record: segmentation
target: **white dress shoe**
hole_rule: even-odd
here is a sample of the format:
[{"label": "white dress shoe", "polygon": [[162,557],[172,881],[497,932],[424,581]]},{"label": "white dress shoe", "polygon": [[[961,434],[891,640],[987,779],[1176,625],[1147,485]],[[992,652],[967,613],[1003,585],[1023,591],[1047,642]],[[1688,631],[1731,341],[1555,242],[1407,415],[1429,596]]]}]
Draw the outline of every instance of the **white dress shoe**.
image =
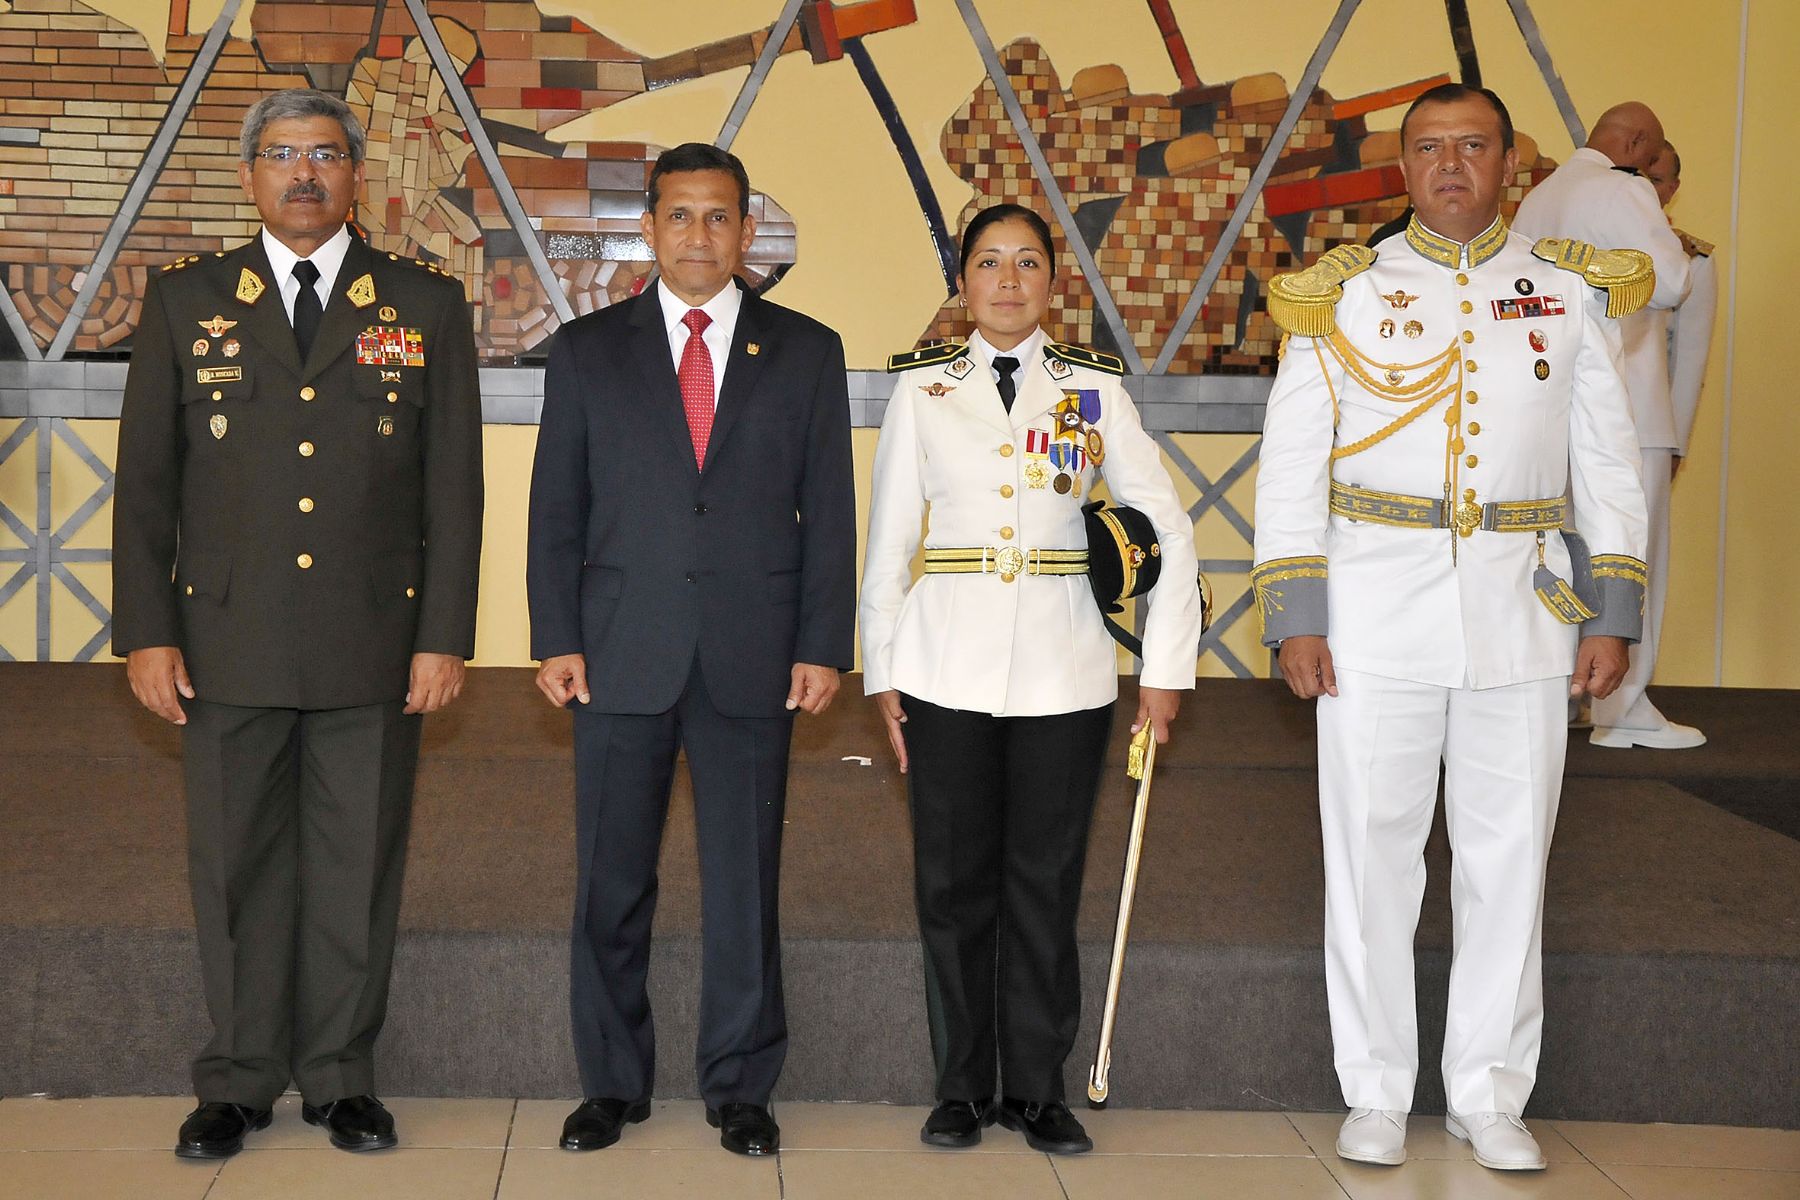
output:
[{"label": "white dress shoe", "polygon": [[1341,1127],[1335,1148],[1340,1158],[1377,1165],[1399,1165],[1405,1162],[1406,1112],[1359,1107],[1352,1109]]},{"label": "white dress shoe", "polygon": [[1703,732],[1692,726],[1670,722],[1658,728],[1646,729],[1594,726],[1589,738],[1590,744],[1610,748],[1629,748],[1633,746],[1661,749],[1687,749],[1704,745],[1707,739]]},{"label": "white dress shoe", "polygon": [[1522,1120],[1518,1116],[1494,1112],[1483,1112],[1465,1115],[1449,1114],[1446,1118],[1446,1130],[1456,1138],[1471,1144],[1476,1161],[1485,1167],[1496,1170],[1543,1170],[1547,1165],[1540,1148]]}]

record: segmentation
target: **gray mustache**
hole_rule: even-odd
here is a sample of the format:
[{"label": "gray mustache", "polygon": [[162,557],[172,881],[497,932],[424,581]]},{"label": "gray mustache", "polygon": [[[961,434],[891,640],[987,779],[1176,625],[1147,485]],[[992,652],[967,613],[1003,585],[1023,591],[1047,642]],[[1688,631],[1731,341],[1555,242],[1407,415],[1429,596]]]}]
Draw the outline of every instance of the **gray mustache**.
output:
[{"label": "gray mustache", "polygon": [[322,202],[329,200],[328,194],[323,187],[312,181],[300,181],[289,187],[282,195],[283,203],[299,199],[310,199]]}]

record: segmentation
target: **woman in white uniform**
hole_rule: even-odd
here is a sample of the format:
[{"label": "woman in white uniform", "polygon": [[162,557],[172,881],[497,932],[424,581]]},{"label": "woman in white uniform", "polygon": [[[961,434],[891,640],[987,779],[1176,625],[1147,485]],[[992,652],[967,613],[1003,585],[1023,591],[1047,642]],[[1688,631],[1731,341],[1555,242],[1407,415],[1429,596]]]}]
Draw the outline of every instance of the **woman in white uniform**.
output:
[{"label": "woman in white uniform", "polygon": [[[1081,999],[1075,928],[1087,837],[1119,681],[1116,652],[1090,588],[1082,507],[1102,477],[1116,503],[1143,511],[1155,527],[1163,564],[1149,601],[1135,731],[1148,721],[1164,743],[1184,689],[1192,688],[1202,619],[1190,522],[1110,356],[1048,340],[1042,328],[1055,269],[1050,232],[1041,217],[1018,205],[999,205],[974,216],[963,235],[958,286],[975,327],[967,341],[894,356],[888,369],[900,372],[879,438],[860,612],[866,691],[877,700],[902,771],[909,774],[916,882],[938,1100],[920,1135],[928,1145],[972,1147],[995,1119],[1046,1153],[1083,1153],[1093,1144],[1064,1101],[1063,1066],[1076,1038]],[[924,575],[914,584],[911,569],[926,522]]]}]

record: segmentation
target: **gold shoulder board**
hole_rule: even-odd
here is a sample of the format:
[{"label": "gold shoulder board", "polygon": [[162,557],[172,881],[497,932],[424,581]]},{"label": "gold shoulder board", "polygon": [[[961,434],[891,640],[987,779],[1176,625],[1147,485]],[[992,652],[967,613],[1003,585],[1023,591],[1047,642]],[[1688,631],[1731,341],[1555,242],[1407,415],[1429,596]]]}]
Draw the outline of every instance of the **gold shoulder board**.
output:
[{"label": "gold shoulder board", "polygon": [[1111,374],[1122,376],[1126,373],[1124,361],[1116,356],[1074,344],[1047,341],[1044,348],[1046,354],[1071,364],[1087,367]]},{"label": "gold shoulder board", "polygon": [[1342,283],[1371,267],[1378,253],[1370,247],[1353,243],[1331,248],[1310,266],[1299,272],[1273,276],[1268,286],[1268,311],[1277,324],[1289,334],[1311,337],[1325,337],[1335,331],[1335,305],[1342,297]]},{"label": "gold shoulder board", "polygon": [[942,342],[916,349],[889,355],[887,371],[891,373],[950,362],[962,356],[966,348],[965,343]]},{"label": "gold shoulder board", "polygon": [[1710,257],[1713,253],[1715,248],[1714,244],[1700,239],[1689,233],[1678,229],[1676,233],[1682,244],[1685,251],[1692,257]]},{"label": "gold shoulder board", "polygon": [[1655,274],[1652,259],[1643,252],[1631,249],[1603,250],[1576,239],[1542,238],[1533,247],[1533,255],[1566,270],[1580,274],[1589,285],[1608,293],[1607,317],[1617,318],[1637,312],[1647,304],[1654,290]]},{"label": "gold shoulder board", "polygon": [[161,269],[164,272],[183,270],[199,261],[199,255],[184,256],[164,265]]}]

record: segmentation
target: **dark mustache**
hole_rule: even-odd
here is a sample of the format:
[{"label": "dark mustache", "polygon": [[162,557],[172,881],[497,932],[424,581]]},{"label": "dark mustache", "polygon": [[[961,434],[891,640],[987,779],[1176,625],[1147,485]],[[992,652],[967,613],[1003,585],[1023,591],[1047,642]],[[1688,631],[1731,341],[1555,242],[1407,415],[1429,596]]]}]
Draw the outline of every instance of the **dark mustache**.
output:
[{"label": "dark mustache", "polygon": [[300,199],[310,199],[322,202],[329,201],[329,196],[323,187],[313,181],[298,181],[285,190],[281,198],[284,203]]}]

